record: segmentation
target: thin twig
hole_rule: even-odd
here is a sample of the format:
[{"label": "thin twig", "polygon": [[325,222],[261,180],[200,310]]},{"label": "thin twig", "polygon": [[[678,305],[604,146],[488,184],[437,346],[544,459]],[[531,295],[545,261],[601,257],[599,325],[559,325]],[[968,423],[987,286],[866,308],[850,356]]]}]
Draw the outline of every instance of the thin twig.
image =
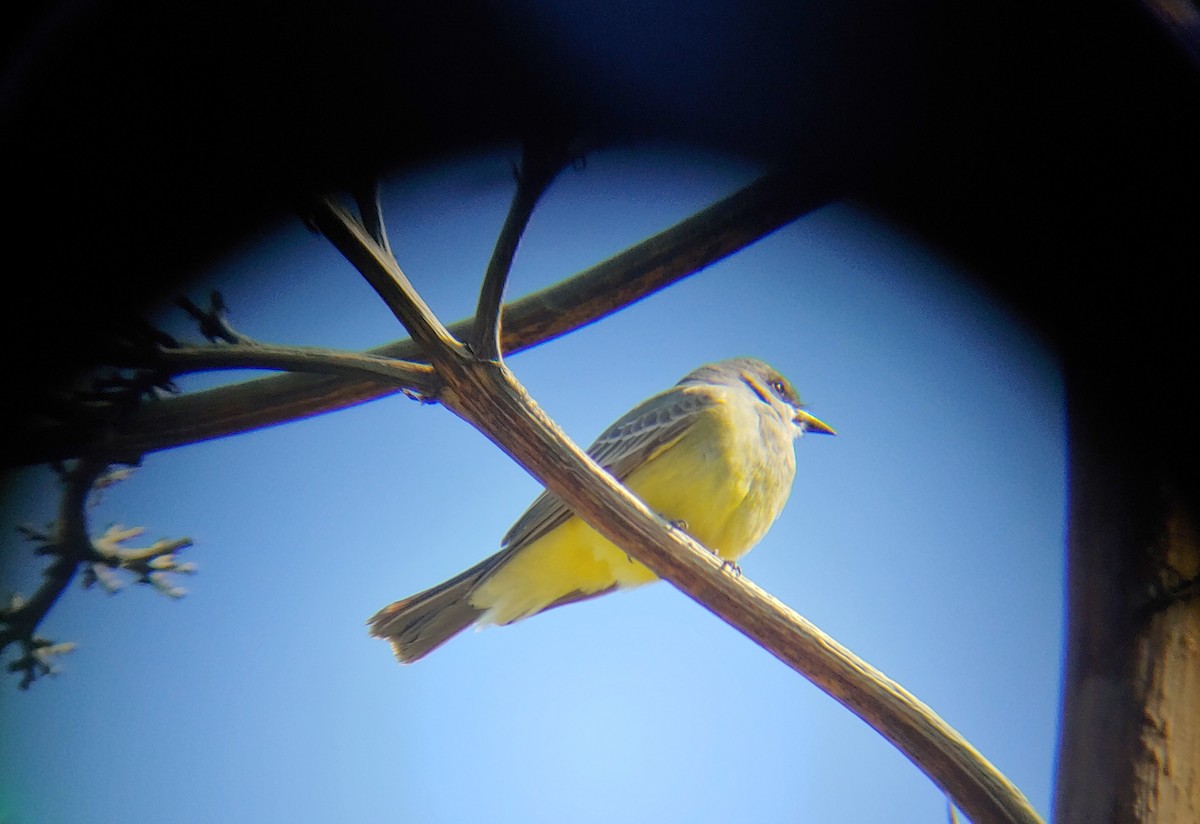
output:
[{"label": "thin twig", "polygon": [[64,485],[54,536],[46,536],[52,542],[42,552],[53,555],[53,559],[43,572],[42,583],[31,597],[0,611],[0,652],[15,642],[22,645],[25,654],[9,665],[10,671],[24,671],[20,689],[27,689],[38,674],[51,671],[43,656],[61,647],[35,635],[37,630],[55,604],[65,591],[91,553],[92,547],[88,534],[86,511],[88,498],[97,480],[105,470],[107,464],[82,459],[69,469],[63,469],[60,474]]},{"label": "thin twig", "polygon": [[387,235],[382,213],[381,190],[378,180],[373,180],[370,184],[355,190],[353,193],[363,226],[369,235],[385,254],[393,256]]},{"label": "thin twig", "polygon": [[227,306],[221,293],[215,290],[210,293],[210,304],[207,310],[201,308],[187,297],[180,297],[176,303],[199,324],[201,334],[211,342],[222,341],[231,344],[251,344],[250,339],[238,332],[229,322]]},{"label": "thin twig", "polygon": [[503,295],[518,245],[537,203],[563,166],[565,151],[525,142],[520,166],[515,171],[516,187],[510,207],[498,236],[483,280],[473,326],[468,343],[475,356],[483,360],[498,360],[502,357],[501,336]]},{"label": "thin twig", "polygon": [[143,527],[111,526],[94,540],[90,534],[87,515],[93,494],[128,477],[130,468],[115,468],[94,459],[83,459],[68,467],[58,468],[63,487],[57,519],[48,531],[26,527],[19,530],[40,544],[37,553],[52,559],[44,570],[42,584],[28,600],[15,597],[9,605],[0,607],[0,652],[15,642],[22,646],[24,653],[7,665],[9,672],[23,672],[20,688],[26,690],[38,676],[54,673],[53,658],[74,648],[73,643],[55,643],[35,633],[70,584],[82,570],[82,583],[86,588],[98,584],[110,592],[118,591],[124,584],[114,572],[121,571],[131,574],[136,581],[152,585],[161,594],[174,598],[181,597],[185,592],[171,581],[173,575],[194,573],[196,564],[178,561],[176,553],[192,545],[190,538],[160,539],[145,547],[132,547],[126,542],[143,534]]},{"label": "thin twig", "polygon": [[465,349],[442,324],[420,297],[393,257],[376,244],[359,222],[355,220],[345,208],[332,198],[324,198],[313,204],[311,219],[316,228],[359,270],[420,347],[428,354],[451,352],[465,354]]}]

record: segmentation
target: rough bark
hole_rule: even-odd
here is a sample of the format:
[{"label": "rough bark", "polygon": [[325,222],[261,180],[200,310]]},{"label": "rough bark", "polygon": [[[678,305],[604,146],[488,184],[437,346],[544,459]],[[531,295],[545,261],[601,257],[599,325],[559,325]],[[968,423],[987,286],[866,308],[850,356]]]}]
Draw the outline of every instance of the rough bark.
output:
[{"label": "rough bark", "polygon": [[1196,514],[1189,491],[1152,461],[1132,457],[1118,447],[1110,419],[1098,421],[1077,408],[1071,420],[1071,496],[1068,572],[1069,587],[1067,652],[1055,814],[1058,824],[1194,824],[1200,820],[1200,596],[1197,592],[1200,557]]}]

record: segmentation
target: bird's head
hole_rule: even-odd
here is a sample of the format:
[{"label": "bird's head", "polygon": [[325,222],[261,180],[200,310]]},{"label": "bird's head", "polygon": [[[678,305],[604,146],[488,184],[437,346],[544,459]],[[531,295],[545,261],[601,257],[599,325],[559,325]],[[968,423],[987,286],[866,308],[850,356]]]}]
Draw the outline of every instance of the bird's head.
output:
[{"label": "bird's head", "polygon": [[805,410],[804,406],[791,382],[771,366],[759,360],[750,358],[737,358],[702,368],[720,372],[732,383],[740,382],[750,389],[760,401],[772,407],[781,419],[789,421],[802,433],[808,432],[834,435],[837,431]]}]

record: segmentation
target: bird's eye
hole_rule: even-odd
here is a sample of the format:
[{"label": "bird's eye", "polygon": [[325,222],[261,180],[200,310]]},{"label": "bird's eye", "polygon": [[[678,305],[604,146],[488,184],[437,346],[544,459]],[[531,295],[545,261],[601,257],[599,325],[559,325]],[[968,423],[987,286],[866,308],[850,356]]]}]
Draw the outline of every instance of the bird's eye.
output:
[{"label": "bird's eye", "polygon": [[786,390],[784,382],[778,379],[771,381],[770,385],[776,394],[782,398],[786,397]]}]

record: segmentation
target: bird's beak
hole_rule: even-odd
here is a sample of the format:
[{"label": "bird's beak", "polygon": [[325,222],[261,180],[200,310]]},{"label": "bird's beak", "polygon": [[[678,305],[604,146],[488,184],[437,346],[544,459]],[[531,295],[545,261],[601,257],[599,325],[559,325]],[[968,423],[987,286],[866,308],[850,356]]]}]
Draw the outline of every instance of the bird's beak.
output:
[{"label": "bird's beak", "polygon": [[809,432],[822,434],[837,435],[836,431],[827,424],[810,414],[802,410],[797,410],[793,420],[803,428],[805,432]]}]

